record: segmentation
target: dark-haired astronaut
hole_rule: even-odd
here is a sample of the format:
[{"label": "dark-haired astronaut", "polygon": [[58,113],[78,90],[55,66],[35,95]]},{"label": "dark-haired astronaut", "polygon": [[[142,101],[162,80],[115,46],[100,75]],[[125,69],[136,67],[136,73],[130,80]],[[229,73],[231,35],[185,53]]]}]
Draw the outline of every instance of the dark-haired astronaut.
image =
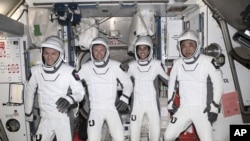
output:
[{"label": "dark-haired astronaut", "polygon": [[131,141],[138,141],[140,140],[142,121],[145,113],[148,115],[149,123],[149,141],[160,141],[160,116],[159,93],[160,90],[159,85],[159,78],[166,85],[168,85],[168,80],[169,78],[161,61],[153,59],[153,44],[151,36],[142,36],[137,39],[135,46],[135,58],[137,59],[129,63],[128,73],[132,78],[134,85],[132,110],[130,119],[131,135]]},{"label": "dark-haired astronaut", "polygon": [[[222,94],[223,89],[222,84],[222,78],[220,69],[216,65],[215,59],[212,57],[204,55],[200,53],[201,44],[198,37],[197,32],[190,30],[184,32],[179,36],[178,41],[178,47],[180,54],[180,58],[174,61],[170,76],[168,92],[168,96],[169,100],[168,109],[175,112],[172,117],[170,121],[164,134],[164,141],[174,141],[179,135],[182,132],[189,126],[193,123],[195,127],[199,137],[200,141],[213,141],[212,130],[212,125],[214,121],[216,121],[218,114],[220,110],[220,102]],[[178,109],[172,109],[176,107],[173,106],[174,96],[175,95],[176,81],[178,81],[178,86],[180,98],[180,105]]]},{"label": "dark-haired astronaut", "polygon": [[[113,141],[124,141],[124,131],[120,116],[118,111],[126,111],[128,108],[129,98],[132,92],[133,87],[130,79],[126,72],[123,71],[119,62],[114,60],[110,59],[109,48],[107,42],[104,38],[98,37],[92,41],[90,48],[91,60],[83,64],[80,69],[78,73],[80,79],[86,83],[88,89],[90,105],[90,109],[88,121],[88,126],[87,130],[88,134],[88,141],[101,141],[102,135],[102,128],[105,121],[108,125],[109,131]],[[118,89],[118,84],[120,84],[122,89],[122,94],[119,98],[117,93]]]},{"label": "dark-haired astronaut", "polygon": [[[39,124],[38,129],[36,133],[36,139],[40,141],[52,141],[56,137],[57,141],[72,141],[72,136],[70,124],[70,119],[68,115],[68,111],[72,105],[81,101],[85,95],[85,91],[81,83],[75,79],[74,72],[74,68],[64,63],[64,46],[62,41],[56,36],[51,36],[46,39],[41,45],[41,54],[42,64],[36,65],[31,68],[31,74],[27,84],[25,95],[25,109],[26,121],[33,121],[33,113],[32,115],[35,93],[39,94],[38,95],[38,103],[40,111],[41,120]],[[68,91],[69,87],[72,91],[72,94],[68,95]]]}]

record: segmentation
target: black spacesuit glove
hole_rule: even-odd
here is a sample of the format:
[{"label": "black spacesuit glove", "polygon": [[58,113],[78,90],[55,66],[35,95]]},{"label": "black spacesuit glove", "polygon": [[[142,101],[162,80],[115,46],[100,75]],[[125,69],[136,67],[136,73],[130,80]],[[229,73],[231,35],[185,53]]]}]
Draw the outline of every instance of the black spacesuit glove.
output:
[{"label": "black spacesuit glove", "polygon": [[58,99],[56,103],[57,107],[57,108],[59,111],[60,112],[65,113],[63,112],[67,112],[71,105],[69,101],[66,99],[61,97],[61,98]]},{"label": "black spacesuit glove", "polygon": [[207,106],[204,110],[204,114],[205,113],[207,112],[208,120],[209,121],[211,125],[217,120],[218,114],[219,113],[213,112],[211,110],[211,106]]},{"label": "black spacesuit glove", "polygon": [[214,122],[217,120],[218,114],[219,113],[210,112],[206,113],[208,114],[208,119],[210,122],[212,126],[213,123]]},{"label": "black spacesuit glove", "polygon": [[123,101],[122,100],[118,100],[115,105],[116,105],[117,110],[121,112],[122,112],[126,111],[129,107],[129,105]]},{"label": "black spacesuit glove", "polygon": [[174,103],[172,106],[172,109],[169,111],[171,114],[172,115],[176,113],[178,109],[178,105],[177,107]]}]

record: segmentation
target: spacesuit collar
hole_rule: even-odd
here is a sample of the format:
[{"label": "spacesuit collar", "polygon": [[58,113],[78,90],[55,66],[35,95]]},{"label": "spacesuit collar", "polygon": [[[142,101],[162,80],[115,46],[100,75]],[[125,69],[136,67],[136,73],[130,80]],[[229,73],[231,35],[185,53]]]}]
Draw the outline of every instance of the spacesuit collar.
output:
[{"label": "spacesuit collar", "polygon": [[106,61],[104,60],[97,62],[99,61],[95,61],[93,62],[94,64],[97,68],[101,68],[105,67],[108,63],[109,61],[109,57]]},{"label": "spacesuit collar", "polygon": [[152,58],[150,59],[140,60],[139,58],[138,63],[140,66],[145,66],[149,64],[151,62]]},{"label": "spacesuit collar", "polygon": [[54,73],[60,68],[63,63],[62,61],[56,68],[56,66],[52,67],[43,66],[44,69],[43,69],[45,73],[53,74]]},{"label": "spacesuit collar", "polygon": [[187,64],[192,64],[196,62],[197,59],[198,61],[198,59],[200,55],[200,54],[197,56],[195,56],[191,58],[187,59],[184,58],[183,61]]}]

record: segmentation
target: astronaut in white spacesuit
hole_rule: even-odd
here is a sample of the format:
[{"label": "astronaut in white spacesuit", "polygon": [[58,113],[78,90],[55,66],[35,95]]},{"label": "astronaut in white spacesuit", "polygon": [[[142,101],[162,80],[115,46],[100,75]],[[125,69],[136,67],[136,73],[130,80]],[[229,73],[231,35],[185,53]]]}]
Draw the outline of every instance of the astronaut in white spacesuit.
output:
[{"label": "astronaut in white spacesuit", "polygon": [[[72,138],[69,115],[67,114],[72,104],[79,102],[82,100],[85,94],[85,90],[83,86],[80,82],[75,79],[74,74],[74,68],[63,63],[64,55],[63,42],[59,38],[55,36],[51,36],[46,39],[41,45],[41,54],[42,64],[39,64],[31,68],[31,74],[28,81],[25,94],[25,115],[27,121],[32,121],[33,114],[32,113],[35,94],[37,91],[38,97],[38,101],[40,112],[41,120],[39,124],[38,129],[36,133],[36,139],[40,141],[52,141],[56,137],[57,141],[71,141]],[[67,94],[69,87],[72,91],[72,94]]]},{"label": "astronaut in white spacesuit", "polygon": [[[222,78],[220,69],[216,65],[215,59],[209,56],[204,55],[200,53],[201,44],[198,37],[196,31],[189,30],[184,32],[179,36],[178,41],[178,47],[181,57],[174,61],[170,76],[168,92],[168,108],[170,112],[173,112],[173,115],[170,121],[164,134],[164,141],[173,141],[189,126],[193,123],[195,127],[199,137],[200,141],[213,141],[212,130],[212,125],[214,121],[216,121],[218,114],[220,110],[220,102],[223,90],[222,82]],[[176,84],[178,84],[179,93],[180,97],[180,105],[178,109],[174,106],[173,101],[174,100]]]},{"label": "astronaut in white spacesuit", "polygon": [[[78,73],[80,79],[86,83],[88,89],[90,105],[90,112],[88,122],[88,129],[87,129],[89,141],[101,141],[102,135],[102,128],[105,121],[108,124],[109,130],[113,141],[124,141],[124,131],[122,123],[118,111],[124,111],[128,109],[129,96],[131,96],[133,87],[132,82],[126,72],[121,69],[120,63],[114,60],[110,59],[109,48],[107,42],[104,38],[98,37],[91,42],[90,48],[91,60],[81,66],[81,68]],[[118,88],[118,84],[120,84],[122,88],[122,95],[118,98],[117,92]]]},{"label": "astronaut in white spacesuit", "polygon": [[135,44],[135,58],[137,59],[129,63],[128,72],[134,82],[133,105],[130,122],[131,136],[131,141],[139,141],[140,137],[142,122],[145,113],[148,115],[149,123],[149,141],[160,141],[160,116],[159,93],[160,90],[159,85],[159,79],[166,85],[168,85],[168,80],[169,78],[161,61],[153,59],[153,47],[152,38],[149,36],[142,36],[138,38]]}]

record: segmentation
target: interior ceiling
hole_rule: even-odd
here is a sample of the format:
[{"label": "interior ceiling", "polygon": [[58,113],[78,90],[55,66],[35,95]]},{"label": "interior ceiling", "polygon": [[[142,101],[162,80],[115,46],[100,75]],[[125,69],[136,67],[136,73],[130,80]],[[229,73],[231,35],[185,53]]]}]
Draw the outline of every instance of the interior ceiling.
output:
[{"label": "interior ceiling", "polygon": [[[247,29],[246,25],[243,24],[242,20],[242,16],[240,15],[246,8],[250,3],[250,1],[248,0],[229,0],[231,1],[225,0],[203,0],[204,2],[209,4],[212,9],[221,14],[230,25],[239,30],[242,29]],[[18,4],[22,3],[26,0],[0,0],[0,14],[7,15],[9,15],[14,11]],[[168,15],[165,12],[166,4],[167,6],[168,1],[164,2],[160,1],[160,3],[153,4],[152,1],[150,7],[145,6],[147,5],[141,4],[138,8],[137,6],[137,10],[139,8],[157,9],[158,12],[157,15],[164,16]],[[130,10],[124,9],[124,11],[119,8],[121,7],[117,6],[113,6],[118,8],[120,9],[115,9],[109,8],[113,5],[107,4],[109,5],[104,6],[102,10],[112,10],[107,12],[110,14],[113,12],[119,15],[119,13],[123,13],[123,16],[126,11],[129,13],[125,14],[127,16],[131,16],[131,13],[133,13],[136,11],[134,7],[130,7]],[[91,12],[86,9],[83,8],[82,11],[84,16],[91,16]],[[171,11],[169,8],[168,10],[171,15]],[[174,0],[177,1],[179,0]]]}]

